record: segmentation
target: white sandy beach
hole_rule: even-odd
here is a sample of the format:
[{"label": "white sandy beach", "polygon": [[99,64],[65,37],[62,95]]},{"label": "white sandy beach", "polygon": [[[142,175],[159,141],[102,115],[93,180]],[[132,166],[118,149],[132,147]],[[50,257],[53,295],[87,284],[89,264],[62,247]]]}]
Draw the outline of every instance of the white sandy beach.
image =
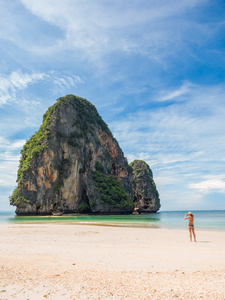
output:
[{"label": "white sandy beach", "polygon": [[197,243],[189,243],[188,230],[175,230],[140,228],[110,227],[86,225],[31,224],[2,224],[0,228],[1,239],[0,246],[0,268],[1,272],[0,279],[0,299],[175,299],[225,299],[225,232],[197,231]]}]

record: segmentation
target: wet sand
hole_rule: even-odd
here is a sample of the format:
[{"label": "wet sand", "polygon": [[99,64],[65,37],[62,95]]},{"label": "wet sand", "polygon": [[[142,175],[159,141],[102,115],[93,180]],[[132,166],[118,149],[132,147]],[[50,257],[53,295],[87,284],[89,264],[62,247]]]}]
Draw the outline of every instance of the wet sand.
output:
[{"label": "wet sand", "polygon": [[26,224],[1,224],[0,229],[0,299],[175,299],[225,299],[225,232],[197,231],[197,243],[189,242],[188,230],[175,230],[144,228],[111,227],[90,225]]}]

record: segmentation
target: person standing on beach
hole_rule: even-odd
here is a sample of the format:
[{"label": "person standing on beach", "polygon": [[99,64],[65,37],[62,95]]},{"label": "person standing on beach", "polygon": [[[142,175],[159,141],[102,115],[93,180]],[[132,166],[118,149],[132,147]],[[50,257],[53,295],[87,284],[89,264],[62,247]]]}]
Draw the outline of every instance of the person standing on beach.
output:
[{"label": "person standing on beach", "polygon": [[192,233],[193,235],[195,243],[196,241],[196,237],[194,227],[194,217],[192,213],[193,212],[188,212],[190,213],[186,213],[184,219],[187,220],[188,218],[189,222],[188,226],[190,237],[190,242],[192,242]]}]

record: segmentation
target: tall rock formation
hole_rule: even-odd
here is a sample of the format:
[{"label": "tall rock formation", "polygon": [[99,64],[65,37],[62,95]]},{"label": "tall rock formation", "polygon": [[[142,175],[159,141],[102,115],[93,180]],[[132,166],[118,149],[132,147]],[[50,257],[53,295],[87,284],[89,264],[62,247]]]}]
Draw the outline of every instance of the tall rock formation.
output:
[{"label": "tall rock formation", "polygon": [[70,213],[107,213],[111,214],[122,213],[131,213],[134,207],[133,196],[132,169],[128,164],[118,143],[113,136],[107,125],[102,119],[93,105],[85,99],[70,95],[58,99],[56,103],[50,107],[43,117],[43,123],[38,131],[27,141],[22,150],[17,179],[17,186],[10,198],[10,204],[16,206],[17,215],[36,214],[51,214],[55,212]]},{"label": "tall rock formation", "polygon": [[135,208],[134,209],[140,212],[154,212],[158,211],[160,207],[160,203],[159,194],[156,188],[155,181],[154,183],[152,171],[147,163],[141,160],[134,160],[130,165],[132,168],[132,176],[133,174],[132,183],[134,204]]}]

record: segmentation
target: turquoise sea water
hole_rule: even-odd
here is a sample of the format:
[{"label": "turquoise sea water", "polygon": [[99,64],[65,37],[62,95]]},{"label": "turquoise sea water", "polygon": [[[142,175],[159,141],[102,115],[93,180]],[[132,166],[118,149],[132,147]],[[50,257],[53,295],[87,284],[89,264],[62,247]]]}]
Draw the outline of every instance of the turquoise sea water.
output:
[{"label": "turquoise sea water", "polygon": [[[77,224],[89,224],[113,226],[120,226],[141,227],[154,228],[183,229],[187,228],[188,222],[187,220],[184,220],[184,214],[188,211],[162,211],[157,213],[151,214],[129,215],[85,215],[58,216],[60,217],[52,216],[28,216],[24,217],[20,216],[16,216],[13,212],[0,212],[0,223],[54,223]],[[216,230],[225,231],[225,209],[220,211],[193,211],[195,222],[194,222],[196,230]]]}]

